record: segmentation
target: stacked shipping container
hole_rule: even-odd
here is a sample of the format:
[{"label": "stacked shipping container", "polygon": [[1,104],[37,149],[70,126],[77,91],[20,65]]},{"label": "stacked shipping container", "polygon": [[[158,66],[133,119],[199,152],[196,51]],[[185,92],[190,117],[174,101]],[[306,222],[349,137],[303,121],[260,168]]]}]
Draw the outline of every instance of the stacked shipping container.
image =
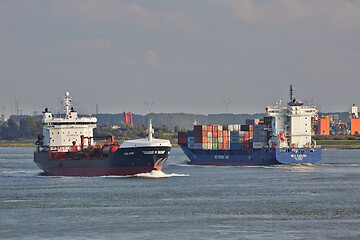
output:
[{"label": "stacked shipping container", "polygon": [[220,149],[227,150],[225,149],[240,150],[248,150],[253,148],[258,148],[263,147],[266,143],[267,138],[267,134],[264,130],[264,119],[251,119],[246,122],[252,124],[240,125],[227,125],[223,126],[219,125],[195,125],[193,131],[183,132],[179,132],[178,137],[178,143],[182,145],[187,145],[191,149]]}]

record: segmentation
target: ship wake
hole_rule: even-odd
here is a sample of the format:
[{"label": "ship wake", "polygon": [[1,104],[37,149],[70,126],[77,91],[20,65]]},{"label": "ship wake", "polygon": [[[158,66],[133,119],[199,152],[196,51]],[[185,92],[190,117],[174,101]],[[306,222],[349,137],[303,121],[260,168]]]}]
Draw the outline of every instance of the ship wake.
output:
[{"label": "ship wake", "polygon": [[185,174],[169,173],[165,173],[161,171],[155,170],[152,171],[148,173],[141,173],[134,175],[135,177],[148,178],[161,178],[178,177],[185,177],[189,176],[189,174]]}]

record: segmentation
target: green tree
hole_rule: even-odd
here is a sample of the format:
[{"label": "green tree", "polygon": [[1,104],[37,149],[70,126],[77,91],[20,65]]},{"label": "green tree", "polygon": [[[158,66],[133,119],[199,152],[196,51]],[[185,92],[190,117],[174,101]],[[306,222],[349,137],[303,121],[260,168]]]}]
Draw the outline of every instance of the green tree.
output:
[{"label": "green tree", "polygon": [[182,130],[177,126],[175,126],[174,130],[176,133],[180,131]]},{"label": "green tree", "polygon": [[169,132],[170,131],[168,125],[164,124],[162,127],[162,131],[165,132]]},{"label": "green tree", "polygon": [[19,137],[24,138],[36,138],[37,135],[42,133],[42,123],[40,119],[33,117],[26,117],[20,121],[19,133]]},{"label": "green tree", "polygon": [[10,118],[5,126],[6,127],[3,127],[1,132],[2,134],[2,138],[6,140],[13,140],[19,137],[18,132],[19,134],[19,125],[17,121],[13,118]]}]

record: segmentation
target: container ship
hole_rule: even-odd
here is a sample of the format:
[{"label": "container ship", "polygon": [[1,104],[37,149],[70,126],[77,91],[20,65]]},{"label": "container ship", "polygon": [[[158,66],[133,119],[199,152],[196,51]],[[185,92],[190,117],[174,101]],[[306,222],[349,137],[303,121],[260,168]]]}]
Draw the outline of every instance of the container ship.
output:
[{"label": "container ship", "polygon": [[317,146],[315,141],[312,139],[313,131],[313,122],[317,115],[317,108],[312,105],[306,105],[293,97],[293,89],[290,85],[290,100],[286,106],[282,106],[280,102],[274,106],[270,106],[266,108],[266,116],[262,119],[248,119],[244,125],[235,124],[231,125],[194,125],[194,130],[178,133],[178,143],[184,152],[190,160],[188,164],[201,165],[264,165],[287,164],[298,164],[315,163],[321,160],[321,146]]},{"label": "container ship", "polygon": [[[54,117],[47,107],[43,113],[43,135],[39,136],[34,154],[34,161],[40,169],[42,169],[46,175],[59,176],[90,176],[127,175],[131,175],[150,172],[154,170],[161,170],[170,153],[171,147],[170,141],[161,139],[156,139],[151,135],[154,133],[150,119],[148,138],[124,141],[121,145],[111,136],[93,137],[93,129],[96,128],[97,120],[95,117],[79,117],[77,113],[71,106],[71,99],[66,91],[65,97],[62,101],[65,113],[65,117]],[[101,140],[102,144],[95,144],[95,139]]]}]

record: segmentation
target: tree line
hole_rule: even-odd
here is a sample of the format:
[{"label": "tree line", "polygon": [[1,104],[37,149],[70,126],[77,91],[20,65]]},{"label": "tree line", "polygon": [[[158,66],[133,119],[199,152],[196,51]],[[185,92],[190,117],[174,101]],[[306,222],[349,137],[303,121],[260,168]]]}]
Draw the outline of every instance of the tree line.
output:
[{"label": "tree line", "polygon": [[[37,117],[32,117],[28,116],[23,118],[18,122],[15,118],[10,118],[6,123],[0,123],[0,140],[32,139],[34,139],[40,134],[42,134],[42,121]],[[121,126],[114,127],[109,123],[104,124],[97,124],[97,128],[94,129],[94,136],[102,136],[113,135],[117,140],[121,141],[147,137],[149,125],[145,124],[132,125],[124,124],[119,125]],[[165,124],[160,127],[153,126],[154,128],[154,132],[153,136],[156,138],[167,139],[174,143],[177,139],[177,135],[176,132],[180,130],[177,126],[174,130],[176,131],[172,130]]]},{"label": "tree line", "polygon": [[15,118],[10,118],[7,122],[3,123],[0,123],[0,139],[3,140],[13,140],[21,138],[25,139],[34,138],[39,134],[42,134],[42,123],[40,119],[36,117],[25,117],[18,122]]}]

